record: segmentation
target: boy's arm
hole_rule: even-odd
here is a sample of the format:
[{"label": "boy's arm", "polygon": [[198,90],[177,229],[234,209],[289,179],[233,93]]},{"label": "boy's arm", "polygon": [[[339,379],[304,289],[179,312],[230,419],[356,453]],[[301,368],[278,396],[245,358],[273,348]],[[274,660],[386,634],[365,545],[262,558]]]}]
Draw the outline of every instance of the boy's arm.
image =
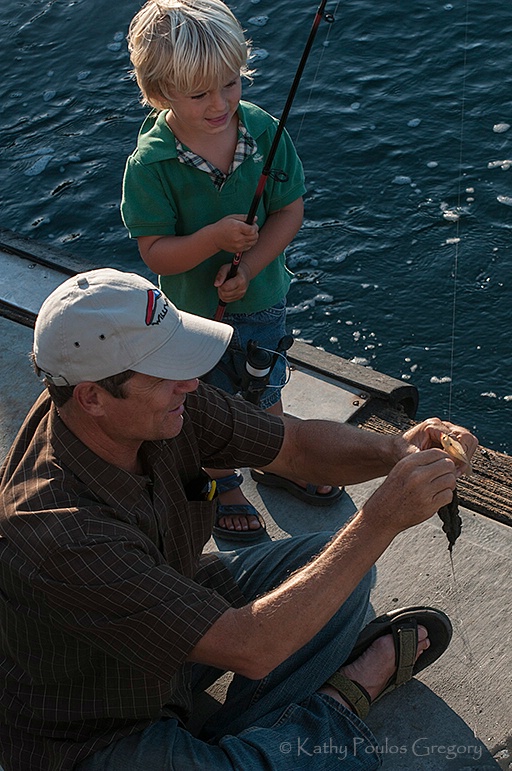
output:
[{"label": "boy's arm", "polygon": [[187,236],[176,236],[172,235],[160,236],[142,236],[137,238],[140,254],[147,266],[155,273],[162,275],[173,275],[185,272],[195,267],[217,252],[223,250],[234,253],[249,250],[258,241],[258,229],[257,224],[249,225],[245,222],[246,215],[234,214],[225,217],[216,222],[206,226]]},{"label": "boy's arm", "polygon": [[251,248],[244,252],[237,274],[233,279],[225,280],[230,268],[230,264],[223,265],[217,274],[214,284],[218,288],[219,299],[226,303],[230,303],[240,299],[244,296],[251,280],[256,276],[282,252],[286,249],[302,225],[304,207],[302,196],[291,203],[269,214],[259,233],[257,243]]}]

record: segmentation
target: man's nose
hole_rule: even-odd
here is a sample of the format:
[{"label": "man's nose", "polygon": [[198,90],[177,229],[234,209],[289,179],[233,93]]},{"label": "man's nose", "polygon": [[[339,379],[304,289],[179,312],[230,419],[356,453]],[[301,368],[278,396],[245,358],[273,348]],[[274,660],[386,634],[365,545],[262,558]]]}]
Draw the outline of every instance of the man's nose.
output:
[{"label": "man's nose", "polygon": [[199,381],[197,377],[192,379],[176,381],[176,390],[182,393],[186,393],[191,392],[197,389]]}]

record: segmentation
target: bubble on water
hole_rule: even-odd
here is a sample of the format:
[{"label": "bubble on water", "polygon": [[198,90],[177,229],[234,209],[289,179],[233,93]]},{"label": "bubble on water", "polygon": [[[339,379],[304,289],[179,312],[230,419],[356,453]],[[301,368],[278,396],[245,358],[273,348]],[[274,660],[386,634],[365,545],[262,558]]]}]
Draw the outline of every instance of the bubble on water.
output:
[{"label": "bubble on water", "polygon": [[439,384],[450,383],[452,380],[452,378],[448,376],[439,377],[435,376],[430,377],[430,382],[433,384]]},{"label": "bubble on water", "polygon": [[252,49],[250,57],[251,62],[261,61],[268,58],[269,54],[267,50],[262,48],[255,48],[257,49]]},{"label": "bubble on water", "polygon": [[329,338],[329,342],[333,343],[337,343],[338,341],[338,337],[334,336],[332,336]]},{"label": "bubble on water", "polygon": [[469,193],[473,194],[475,191],[476,190],[472,187],[467,187],[465,191],[465,192],[469,194]]},{"label": "bubble on water", "polygon": [[350,361],[351,363],[356,364],[362,366],[369,366],[369,361],[367,358],[355,356],[355,357],[351,358]]},{"label": "bubble on water", "polygon": [[416,127],[420,125],[421,121],[421,119],[417,118],[415,118],[408,121],[407,126],[410,127]]},{"label": "bubble on water", "polygon": [[443,218],[448,221],[455,222],[459,220],[460,218],[460,212],[454,210],[447,209],[443,211]]},{"label": "bubble on water", "polygon": [[450,11],[454,9],[452,8],[455,7],[451,4],[446,4],[443,6],[444,10]]},{"label": "bubble on water", "polygon": [[497,196],[497,201],[508,206],[512,206],[512,197],[508,196],[500,195]]},{"label": "bubble on water", "polygon": [[296,340],[299,342],[305,343],[310,345],[313,344],[313,339],[309,339],[301,337],[297,337]]},{"label": "bubble on water", "polygon": [[507,402],[512,401],[512,395],[505,395],[503,398],[503,400]]},{"label": "bubble on water", "polygon": [[408,374],[402,374],[401,377],[402,380],[410,380],[411,376]]},{"label": "bubble on water", "polygon": [[502,123],[498,123],[493,126],[493,132],[496,133],[504,133],[510,129],[510,124],[503,122]]},{"label": "bubble on water", "polygon": [[393,184],[402,185],[410,185],[412,181],[410,177],[403,175],[397,175],[393,180]]},{"label": "bubble on water", "polygon": [[112,42],[114,43],[110,43],[107,45],[107,49],[113,52],[119,51],[120,50],[122,46],[121,42]]},{"label": "bubble on water", "polygon": [[43,99],[46,103],[52,99],[56,96],[56,90],[48,90],[43,93]]},{"label": "bubble on water", "polygon": [[30,167],[23,173],[27,176],[35,176],[43,172],[46,168],[53,156],[51,155],[43,155]]},{"label": "bubble on water", "polygon": [[115,33],[113,37],[114,41],[123,41],[124,37],[124,33],[121,31],[119,31]]},{"label": "bubble on water", "polygon": [[461,239],[460,237],[455,237],[451,238],[447,238],[445,242],[446,245],[451,245],[460,243]]},{"label": "bubble on water", "polygon": [[439,165],[437,161],[430,161],[426,164],[428,168],[435,168]]},{"label": "bubble on water", "polygon": [[351,102],[350,108],[351,110],[356,111],[360,109],[361,103],[359,102],[353,102],[352,104]]},{"label": "bubble on water", "polygon": [[255,26],[262,27],[266,25],[269,20],[269,17],[264,15],[260,15],[262,16],[257,16],[249,18],[248,23],[249,23]]},{"label": "bubble on water", "polygon": [[487,168],[492,169],[496,168],[500,168],[505,171],[509,169],[512,165],[512,159],[505,159],[501,160],[492,161],[487,164]]},{"label": "bubble on water", "polygon": [[354,340],[356,341],[356,342],[360,340],[361,336],[361,332],[359,331],[354,331],[352,335]]},{"label": "bubble on water", "polygon": [[324,303],[332,303],[333,301],[333,296],[325,293],[319,293],[313,298],[313,302]]},{"label": "bubble on water", "polygon": [[80,81],[87,79],[90,76],[91,72],[90,70],[81,70],[77,75],[77,80]]},{"label": "bubble on water", "polygon": [[293,315],[304,312],[314,307],[315,303],[314,299],[309,299],[311,300],[306,300],[301,302],[296,305],[287,308],[287,315]]},{"label": "bubble on water", "polygon": [[487,392],[483,392],[480,394],[482,397],[493,398],[497,398],[497,397],[496,393],[495,393],[491,391]]}]

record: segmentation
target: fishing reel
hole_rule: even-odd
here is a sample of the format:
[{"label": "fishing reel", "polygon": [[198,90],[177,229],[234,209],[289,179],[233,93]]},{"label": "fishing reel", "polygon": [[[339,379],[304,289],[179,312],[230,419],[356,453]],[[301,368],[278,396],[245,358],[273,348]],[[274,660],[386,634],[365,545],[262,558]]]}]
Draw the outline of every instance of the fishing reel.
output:
[{"label": "fishing reel", "polygon": [[244,399],[253,404],[259,404],[260,399],[268,384],[271,373],[279,357],[283,355],[293,345],[293,337],[290,335],[285,335],[279,342],[275,351],[271,351],[267,349],[259,347],[257,341],[253,340],[249,340],[246,351],[245,368],[241,377],[241,393]]}]

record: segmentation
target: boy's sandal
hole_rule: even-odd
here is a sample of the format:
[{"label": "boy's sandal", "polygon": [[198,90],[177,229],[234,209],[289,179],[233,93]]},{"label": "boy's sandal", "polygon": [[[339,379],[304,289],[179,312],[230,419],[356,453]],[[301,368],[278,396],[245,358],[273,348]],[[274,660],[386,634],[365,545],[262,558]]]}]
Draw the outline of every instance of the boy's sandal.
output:
[{"label": "boy's sandal", "polygon": [[[251,504],[224,504],[218,503],[213,530],[214,535],[225,540],[244,542],[253,541],[259,539],[266,531],[265,522],[255,507]],[[259,526],[257,529],[240,530],[230,529],[219,525],[219,519],[232,516],[240,516],[245,517],[254,516],[258,518]],[[243,481],[243,476],[240,472],[236,471],[232,474],[215,480],[217,493],[221,494],[230,490],[235,489],[241,485]]]},{"label": "boy's sandal", "polygon": [[[345,666],[361,656],[378,637],[392,633],[395,647],[396,671],[388,681],[375,701],[404,683],[438,659],[448,647],[452,636],[452,625],[445,613],[437,609],[424,606],[415,606],[395,610],[377,617],[362,630],[350,655],[343,666]],[[361,719],[365,718],[372,702],[368,693],[359,683],[348,679],[345,675],[337,671],[326,682],[333,686]],[[425,626],[431,645],[415,660],[418,643],[417,625]]]},{"label": "boy's sandal", "polygon": [[255,469],[251,469],[251,477],[256,482],[271,487],[282,488],[286,490],[295,497],[312,505],[321,506],[329,506],[336,502],[341,496],[343,492],[343,488],[333,486],[329,493],[319,493],[317,485],[309,483],[305,488],[293,481],[277,475]]}]

